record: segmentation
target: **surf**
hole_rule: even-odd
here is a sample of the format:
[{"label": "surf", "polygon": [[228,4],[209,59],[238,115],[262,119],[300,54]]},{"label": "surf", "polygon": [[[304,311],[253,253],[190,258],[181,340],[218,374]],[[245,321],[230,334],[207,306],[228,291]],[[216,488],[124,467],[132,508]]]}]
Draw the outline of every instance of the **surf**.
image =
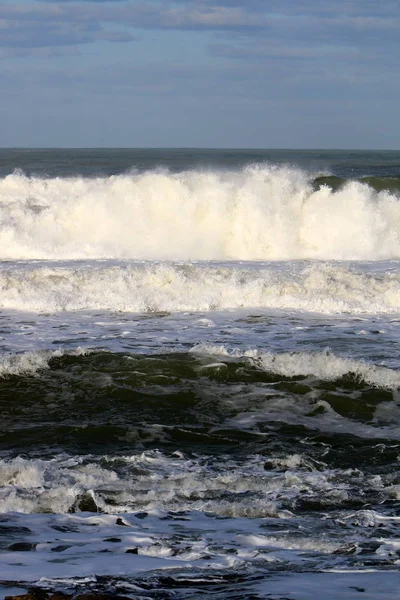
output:
[{"label": "surf", "polygon": [[174,173],[164,169],[155,169],[144,172],[133,172],[107,177],[28,177],[18,170],[0,180],[0,260],[47,259],[53,260],[80,259],[221,260],[374,260],[395,259],[400,257],[400,205],[397,189],[378,188],[369,181],[345,181],[338,185],[332,183],[331,178],[317,179],[310,173],[295,167],[258,164],[235,170],[196,169]]},{"label": "surf", "polygon": [[159,312],[212,311],[231,309],[254,308],[303,311],[327,314],[356,314],[369,313],[394,314],[400,312],[400,275],[392,263],[375,263],[380,268],[365,273],[365,263],[346,264],[333,262],[283,263],[186,263],[143,261],[95,261],[41,262],[33,261],[28,263],[18,262],[11,265],[6,263],[0,267],[0,308],[33,312],[98,310],[107,311],[155,313]]}]

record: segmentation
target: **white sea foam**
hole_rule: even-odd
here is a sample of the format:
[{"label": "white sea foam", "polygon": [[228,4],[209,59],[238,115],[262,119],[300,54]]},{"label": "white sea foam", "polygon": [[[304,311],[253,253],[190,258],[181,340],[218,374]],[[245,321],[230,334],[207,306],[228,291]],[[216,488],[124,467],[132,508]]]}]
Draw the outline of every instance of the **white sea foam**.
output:
[{"label": "white sea foam", "polygon": [[196,354],[202,354],[220,357],[227,357],[249,361],[253,365],[261,369],[288,377],[303,376],[311,376],[315,378],[326,380],[334,380],[342,377],[350,373],[371,385],[382,388],[393,389],[400,387],[400,371],[367,363],[362,361],[339,356],[327,351],[319,352],[288,352],[276,353],[253,350],[230,349],[225,347],[206,344],[199,344],[190,351]]},{"label": "white sea foam", "polygon": [[[292,571],[292,567],[315,568],[316,557],[324,559],[324,569],[346,567],[347,549],[355,553],[363,549],[363,543],[376,543],[369,552],[387,565],[395,565],[399,542],[396,537],[397,517],[383,516],[372,510],[346,511],[350,495],[365,488],[379,492],[381,499],[388,497],[385,482],[377,477],[374,481],[358,469],[313,468],[306,457],[290,455],[274,461],[286,470],[265,470],[265,456],[253,455],[243,464],[223,455],[207,467],[210,457],[200,456],[188,459],[178,453],[167,456],[156,450],[130,456],[54,457],[50,460],[21,459],[0,460],[0,510],[13,511],[1,516],[3,553],[0,569],[0,579],[9,579],[10,568],[16,581],[40,581],[45,587],[53,578],[90,577],[95,584],[96,574],[134,577],[137,573],[155,578],[155,569],[185,569],[180,575],[204,578],[208,570],[232,569],[235,573],[244,567],[247,573],[271,563]],[[336,507],[333,516],[308,513],[305,517],[279,506],[293,506],[304,498]],[[100,513],[68,512],[76,494],[88,491],[100,507]],[[375,535],[371,528],[382,523],[385,527],[386,540],[377,527]],[[129,466],[141,468],[133,478]],[[121,479],[114,471],[113,466],[120,469]],[[55,585],[73,583],[65,579]],[[341,520],[337,515],[341,507]],[[105,502],[109,493],[110,503]]]},{"label": "white sea foam", "polygon": [[[256,542],[265,540],[265,519],[219,519],[196,512],[186,513],[184,518],[177,523],[171,515],[162,511],[149,511],[144,521],[133,514],[124,515],[122,528],[114,515],[54,515],[42,514],[30,515],[12,514],[10,524],[15,527],[27,527],[31,531],[24,535],[27,542],[35,545],[35,552],[6,552],[0,566],[0,579],[7,580],[11,571],[15,581],[40,581],[39,585],[74,586],[85,583],[95,587],[97,578],[95,574],[118,576],[118,589],[125,590],[129,594],[141,592],[139,597],[148,598],[148,586],[142,580],[149,578],[149,583],[154,585],[164,569],[174,569],[163,576],[173,575],[180,581],[193,582],[188,591],[193,592],[194,584],[200,586],[216,573],[216,582],[221,583],[219,570],[223,569],[236,574],[243,569],[248,574],[267,563],[306,564],[310,551],[327,553],[338,545],[310,536],[309,530],[302,546],[298,532],[293,547],[294,536],[289,537],[286,547],[271,537],[268,545]],[[141,575],[138,581],[131,580],[136,576]],[[130,579],[125,583],[126,575]]]},{"label": "white sea foam", "polygon": [[27,311],[102,310],[141,312],[146,311],[202,311],[249,307],[298,310],[325,313],[400,313],[400,273],[392,268],[383,272],[364,272],[353,267],[332,263],[312,263],[305,266],[289,264],[275,266],[258,264],[254,267],[237,264],[146,262],[115,263],[94,261],[88,263],[14,264],[10,266],[6,264],[0,269],[0,307]]},{"label": "white sea foam", "polygon": [[63,178],[43,179],[25,176],[19,171],[0,180],[0,258],[6,259],[128,258],[151,259],[244,259],[248,260],[305,259],[364,259],[373,260],[400,257],[400,203],[397,197],[385,191],[378,193],[365,184],[352,181],[336,192],[324,185],[317,192],[312,188],[310,175],[295,168],[263,165],[249,167],[236,171],[188,171],[175,174],[162,170],[100,178]]},{"label": "white sea foam", "polygon": [[81,348],[77,348],[73,350],[67,351],[60,349],[53,351],[42,350],[32,351],[16,354],[3,354],[0,358],[0,378],[5,378],[11,376],[32,375],[40,371],[49,367],[49,361],[53,358],[60,357],[68,354],[76,356],[79,356],[87,353],[87,350]]},{"label": "white sea foam", "polygon": [[[373,510],[347,510],[349,497],[365,489],[379,491],[381,501],[391,496],[391,474],[372,478],[358,469],[334,469],[320,463],[317,470],[306,455],[268,456],[269,461],[279,470],[265,468],[266,456],[252,455],[244,463],[222,455],[216,462],[201,454],[189,459],[179,452],[166,455],[156,450],[125,456],[58,456],[45,460],[19,457],[0,461],[0,513],[3,551],[0,566],[0,580],[27,581],[38,581],[41,586],[76,586],[84,583],[96,585],[96,574],[116,576],[123,591],[124,578],[129,576],[126,591],[137,593],[146,576],[154,583],[164,569],[175,569],[171,575],[201,583],[209,573],[231,572],[264,573],[268,564],[279,567],[282,586],[285,574],[300,568],[315,571],[316,560],[323,561],[324,570],[339,571],[355,564],[351,557],[369,547],[370,559],[395,568],[399,542],[396,536],[399,517],[381,515]],[[293,506],[304,499],[335,506],[334,514],[296,514],[280,506]],[[81,493],[90,494],[100,508],[100,513],[67,512]],[[254,579],[260,585],[260,577]]]},{"label": "white sea foam", "polygon": [[15,511],[27,514],[41,512],[67,514],[73,506],[80,513],[79,500],[84,495],[90,496],[103,514],[161,510],[210,512],[225,516],[251,518],[264,517],[293,518],[294,514],[286,507],[305,494],[317,497],[323,493],[325,503],[340,506],[348,500],[349,492],[356,485],[373,487],[387,498],[396,497],[393,486],[380,478],[375,481],[359,472],[355,481],[353,472],[324,468],[321,462],[318,471],[308,458],[288,456],[268,460],[279,470],[265,469],[265,457],[253,454],[244,465],[224,456],[212,463],[204,457],[188,459],[178,453],[169,457],[158,451],[149,451],[128,456],[88,456],[76,457],[61,455],[48,460],[17,457],[9,460],[0,460],[0,514]]}]

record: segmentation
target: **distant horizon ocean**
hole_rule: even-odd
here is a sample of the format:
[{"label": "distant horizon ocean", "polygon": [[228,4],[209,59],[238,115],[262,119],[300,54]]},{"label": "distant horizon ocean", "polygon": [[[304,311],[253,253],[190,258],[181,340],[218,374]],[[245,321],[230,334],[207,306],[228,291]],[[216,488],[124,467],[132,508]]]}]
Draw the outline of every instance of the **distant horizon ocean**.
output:
[{"label": "distant horizon ocean", "polygon": [[145,600],[236,599],[306,600],[321,595],[326,600],[397,600],[400,587],[400,151],[147,148],[29,149],[0,149],[0,598],[32,588],[52,591],[112,593]]}]

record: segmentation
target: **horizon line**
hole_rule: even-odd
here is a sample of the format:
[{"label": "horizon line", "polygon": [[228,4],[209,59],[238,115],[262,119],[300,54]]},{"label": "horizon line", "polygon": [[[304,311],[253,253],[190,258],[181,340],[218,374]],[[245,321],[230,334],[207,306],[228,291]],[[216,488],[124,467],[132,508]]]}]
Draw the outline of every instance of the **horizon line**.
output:
[{"label": "horizon line", "polygon": [[317,152],[323,151],[338,152],[342,151],[351,152],[400,152],[400,148],[356,148],[336,147],[332,148],[328,147],[323,148],[321,147],[306,148],[302,147],[255,147],[245,146],[241,147],[203,146],[21,146],[0,146],[0,151],[7,150],[206,150],[229,151],[294,151]]}]

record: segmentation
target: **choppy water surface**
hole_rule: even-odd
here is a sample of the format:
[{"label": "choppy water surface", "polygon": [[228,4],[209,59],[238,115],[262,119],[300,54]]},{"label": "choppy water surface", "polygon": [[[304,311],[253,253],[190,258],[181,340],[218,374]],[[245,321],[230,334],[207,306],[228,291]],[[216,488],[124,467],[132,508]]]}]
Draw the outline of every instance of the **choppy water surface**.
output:
[{"label": "choppy water surface", "polygon": [[142,598],[261,598],[301,600],[323,593],[326,599],[367,597],[376,600],[397,598],[399,585],[400,431],[400,219],[399,186],[400,153],[232,151],[0,151],[0,193],[0,594],[34,585],[50,589],[111,591]]}]

